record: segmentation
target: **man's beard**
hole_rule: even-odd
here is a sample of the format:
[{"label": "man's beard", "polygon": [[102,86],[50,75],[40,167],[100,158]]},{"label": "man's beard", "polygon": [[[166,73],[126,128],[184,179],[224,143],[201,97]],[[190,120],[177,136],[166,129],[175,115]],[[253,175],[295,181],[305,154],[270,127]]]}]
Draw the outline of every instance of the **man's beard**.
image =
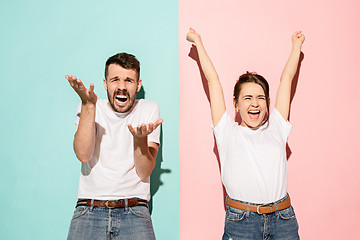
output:
[{"label": "man's beard", "polygon": [[[120,113],[124,113],[128,111],[133,107],[136,97],[136,92],[135,95],[132,99],[130,96],[129,92],[125,89],[123,90],[117,90],[113,95],[111,100],[109,92],[107,93],[108,99],[108,101],[110,105],[114,111]],[[116,98],[117,97],[115,96],[119,94],[126,95],[127,97],[128,105],[123,109],[117,109],[118,106],[115,105]]]}]

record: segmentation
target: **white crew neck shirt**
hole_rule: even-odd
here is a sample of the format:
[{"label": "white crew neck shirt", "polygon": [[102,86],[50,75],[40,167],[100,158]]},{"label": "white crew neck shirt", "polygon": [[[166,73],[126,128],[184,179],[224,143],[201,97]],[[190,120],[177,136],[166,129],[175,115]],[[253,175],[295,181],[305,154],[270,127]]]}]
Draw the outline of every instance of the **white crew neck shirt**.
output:
[{"label": "white crew neck shirt", "polygon": [[[160,116],[160,111],[158,105],[151,101],[143,99],[136,100],[132,109],[125,113],[118,113],[113,111],[108,105],[108,100],[103,99],[99,99],[96,104],[95,126],[96,130],[95,147],[94,153],[91,159],[88,163],[82,163],[77,198],[82,199],[112,200],[137,197],[146,200],[150,200],[150,177],[142,181],[136,172],[134,161],[133,137],[126,125],[130,124],[134,127],[140,124],[154,122],[158,120]],[[160,127],[157,127],[148,137],[148,142],[152,142],[159,143],[160,133]],[[81,109],[81,103],[77,111],[75,122],[77,127],[79,122]]]},{"label": "white crew neck shirt", "polygon": [[252,203],[264,204],[274,202],[286,196],[287,192],[287,171],[286,142],[292,128],[291,124],[283,118],[278,110],[274,108],[267,123],[255,130],[239,125],[230,116],[226,110],[217,126],[213,128],[220,157],[222,181],[230,198]]}]

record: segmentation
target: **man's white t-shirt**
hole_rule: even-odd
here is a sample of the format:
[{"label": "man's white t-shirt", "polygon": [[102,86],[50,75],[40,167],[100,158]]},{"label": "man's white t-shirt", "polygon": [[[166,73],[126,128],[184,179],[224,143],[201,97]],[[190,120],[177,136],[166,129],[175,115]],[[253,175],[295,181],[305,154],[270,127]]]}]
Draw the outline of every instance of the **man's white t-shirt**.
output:
[{"label": "man's white t-shirt", "polygon": [[248,202],[262,204],[274,202],[286,196],[287,192],[287,169],[286,146],[287,138],[290,133],[292,126],[288,121],[284,120],[279,111],[275,108],[271,113],[267,123],[255,130],[237,124],[226,111],[217,125],[213,128],[220,157],[222,181],[230,198]]},{"label": "man's white t-shirt", "polygon": [[[132,109],[125,113],[118,113],[113,111],[108,105],[108,100],[100,99],[96,104],[95,128],[96,128],[95,148],[93,156],[88,163],[82,163],[77,198],[84,199],[112,200],[137,197],[146,200],[150,200],[150,176],[143,182],[137,174],[134,163],[134,158],[133,137],[128,128],[128,124],[132,124],[133,128],[143,123],[149,123],[157,121],[160,116],[160,111],[158,105],[151,101],[143,99],[136,100]],[[159,143],[160,133],[160,125],[148,137],[148,142],[152,142]],[[79,122],[81,109],[81,103],[77,111],[75,123],[77,128]]]}]

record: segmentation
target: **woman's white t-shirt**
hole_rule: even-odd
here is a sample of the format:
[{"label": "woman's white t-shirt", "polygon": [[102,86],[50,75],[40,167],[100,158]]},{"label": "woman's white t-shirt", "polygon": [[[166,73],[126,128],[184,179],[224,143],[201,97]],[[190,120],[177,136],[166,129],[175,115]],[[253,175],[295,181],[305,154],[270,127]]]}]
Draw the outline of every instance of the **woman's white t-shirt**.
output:
[{"label": "woman's white t-shirt", "polygon": [[255,130],[240,125],[231,118],[226,110],[217,126],[213,128],[220,157],[222,181],[230,198],[248,202],[262,204],[274,202],[286,196],[287,192],[287,171],[286,142],[292,127],[288,121],[284,120],[279,111],[275,108],[271,113],[267,123]]}]

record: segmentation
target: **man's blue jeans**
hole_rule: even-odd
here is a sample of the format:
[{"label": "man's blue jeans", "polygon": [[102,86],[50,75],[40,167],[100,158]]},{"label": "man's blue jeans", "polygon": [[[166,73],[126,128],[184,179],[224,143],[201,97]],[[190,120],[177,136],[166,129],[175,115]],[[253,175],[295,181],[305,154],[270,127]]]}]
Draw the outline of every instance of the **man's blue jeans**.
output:
[{"label": "man's blue jeans", "polygon": [[[298,230],[298,225],[294,211],[292,206],[286,209],[269,214],[260,214],[241,210],[227,206],[225,221],[225,226],[223,240],[250,240],[254,239],[258,240],[262,239],[287,240],[294,240],[299,239]],[[279,202],[286,198],[276,201]]]},{"label": "man's blue jeans", "polygon": [[142,205],[139,205],[134,207],[116,208],[81,206],[76,207],[70,226],[69,234],[67,239],[72,240],[93,239],[98,240],[107,239],[142,240],[154,240],[155,238],[151,219],[149,211],[147,207]]}]

